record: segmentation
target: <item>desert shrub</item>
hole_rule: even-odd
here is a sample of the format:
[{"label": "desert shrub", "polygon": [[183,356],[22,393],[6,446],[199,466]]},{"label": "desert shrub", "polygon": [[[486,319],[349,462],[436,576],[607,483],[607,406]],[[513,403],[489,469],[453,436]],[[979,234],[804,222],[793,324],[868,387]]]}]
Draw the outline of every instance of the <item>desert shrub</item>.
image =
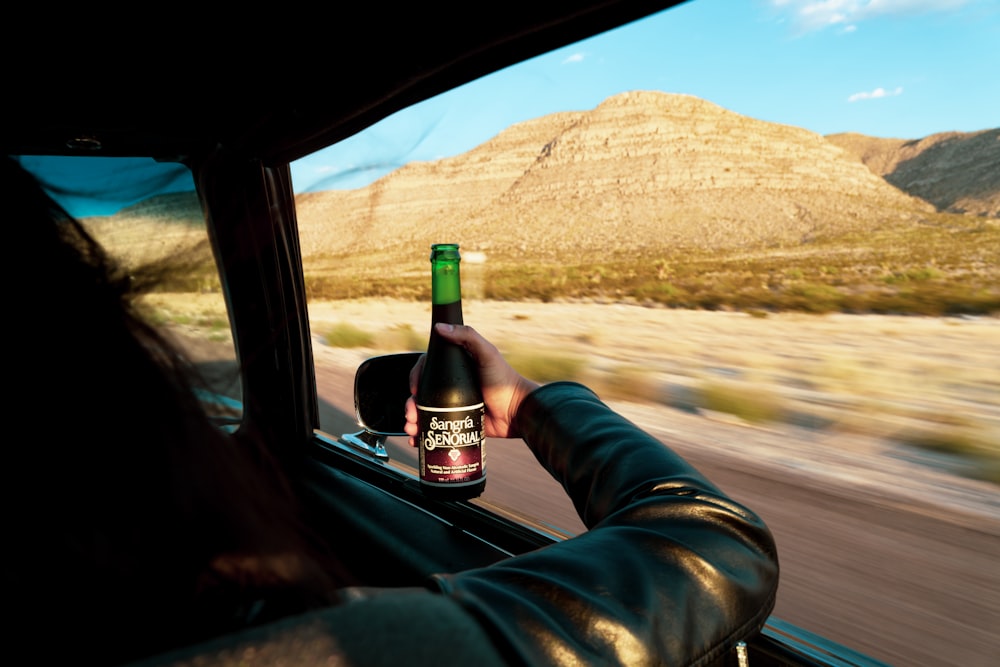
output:
[{"label": "desert shrub", "polygon": [[411,324],[398,324],[375,336],[375,346],[383,350],[414,351],[421,351],[426,349],[428,340],[428,332],[420,333],[413,329]]},{"label": "desert shrub", "polygon": [[1000,485],[1000,457],[985,457],[967,474],[972,478]]},{"label": "desert shrub", "polygon": [[897,440],[904,444],[926,450],[949,455],[962,456],[977,455],[982,452],[982,448],[972,434],[966,429],[954,427],[945,427],[933,428],[927,428],[908,431],[897,436]]},{"label": "desert shrub", "polygon": [[632,293],[635,298],[640,301],[651,301],[658,304],[672,306],[680,302],[684,296],[684,290],[670,283],[664,282],[648,282],[639,285],[634,289]]},{"label": "desert shrub", "polygon": [[518,349],[504,353],[508,363],[524,376],[538,382],[543,383],[563,380],[568,381],[581,381],[586,365],[585,360],[579,356],[542,351]]},{"label": "desert shrub", "polygon": [[370,333],[360,329],[352,324],[343,322],[334,325],[325,332],[323,339],[326,345],[333,347],[347,348],[366,347],[373,345],[375,337]]},{"label": "desert shrub", "polygon": [[836,288],[828,285],[815,283],[797,283],[786,288],[783,300],[784,307],[791,310],[802,311],[814,313],[825,313],[839,311],[842,306],[842,293]]},{"label": "desert shrub", "polygon": [[902,283],[921,282],[937,279],[942,277],[942,272],[934,267],[912,267],[891,273],[883,277],[883,281],[887,284],[893,285]]},{"label": "desert shrub", "polygon": [[156,327],[162,327],[174,322],[174,318],[167,310],[141,302],[137,303],[137,310],[140,316],[148,323]]},{"label": "desert shrub", "polygon": [[306,276],[306,296],[308,301],[331,301],[368,298],[388,298],[408,300],[430,300],[430,280],[415,280],[411,277],[402,275],[370,276],[359,277],[353,274],[345,275],[321,275],[311,274]]},{"label": "desert shrub", "polygon": [[743,383],[733,383],[710,380],[701,384],[695,391],[695,399],[698,406],[705,409],[734,415],[744,420],[757,423],[782,421],[784,413],[779,400],[770,393],[757,386],[753,386]]},{"label": "desert shrub", "polygon": [[905,445],[950,457],[954,460],[964,462],[958,467],[959,473],[967,477],[1000,484],[1000,450],[989,434],[961,421],[946,420],[945,422],[919,428],[910,429],[901,433],[894,434],[893,439]]},{"label": "desert shrub", "polygon": [[617,367],[600,377],[591,380],[592,388],[604,399],[654,403],[661,402],[661,392],[655,377],[647,368],[627,365]]}]

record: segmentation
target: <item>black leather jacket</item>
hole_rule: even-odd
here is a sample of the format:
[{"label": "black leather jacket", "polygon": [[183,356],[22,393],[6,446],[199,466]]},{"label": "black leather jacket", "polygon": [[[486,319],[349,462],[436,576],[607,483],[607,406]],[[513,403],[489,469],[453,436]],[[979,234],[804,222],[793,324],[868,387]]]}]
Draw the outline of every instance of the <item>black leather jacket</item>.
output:
[{"label": "black leather jacket", "polygon": [[141,663],[144,667],[182,665],[239,667],[329,665],[470,665],[474,667],[513,665],[709,665],[762,627],[774,605],[779,567],[772,536],[758,516],[730,499],[670,449],[606,406],[591,390],[574,383],[553,383],[537,389],[522,403],[517,426],[539,461],[564,487],[589,530],[574,538],[481,568],[434,576],[427,588],[344,589],[343,604],[297,616]]},{"label": "black leather jacket", "polygon": [[773,538],[764,523],[752,511],[728,498],[676,453],[607,407],[589,390],[574,383],[553,383],[534,391],[521,406],[517,425],[538,460],[564,487],[589,531],[566,541],[484,568],[435,578],[440,590],[474,614],[509,651],[526,664],[698,665],[712,662],[763,626],[774,605],[778,579],[778,562]]}]

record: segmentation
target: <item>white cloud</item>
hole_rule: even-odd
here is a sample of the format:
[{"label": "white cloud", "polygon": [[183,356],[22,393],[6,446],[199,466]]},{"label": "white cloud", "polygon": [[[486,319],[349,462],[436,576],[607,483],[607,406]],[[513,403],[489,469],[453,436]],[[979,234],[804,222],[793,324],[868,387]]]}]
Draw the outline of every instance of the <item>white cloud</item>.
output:
[{"label": "white cloud", "polygon": [[577,52],[567,57],[563,60],[561,64],[569,64],[581,62],[585,59],[585,54]]},{"label": "white cloud", "polygon": [[888,97],[901,95],[903,91],[903,87],[898,87],[892,90],[887,90],[881,87],[879,87],[869,92],[861,92],[853,94],[848,97],[848,102],[854,102],[863,100],[883,98]]},{"label": "white cloud", "polygon": [[832,26],[838,26],[850,31],[854,30],[857,23],[873,17],[956,11],[976,0],[771,0],[772,6],[782,14],[788,13],[792,15],[792,21],[801,30],[807,32],[819,30]]}]

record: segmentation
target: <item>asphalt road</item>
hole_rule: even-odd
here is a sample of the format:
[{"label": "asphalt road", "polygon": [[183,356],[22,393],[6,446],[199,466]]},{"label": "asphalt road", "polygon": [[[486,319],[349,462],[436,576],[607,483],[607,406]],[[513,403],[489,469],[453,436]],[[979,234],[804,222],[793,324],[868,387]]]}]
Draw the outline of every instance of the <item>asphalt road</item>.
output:
[{"label": "asphalt road", "polygon": [[[960,478],[913,458],[861,440],[822,442],[816,433],[770,431],[676,410],[621,404],[614,407],[684,455],[727,493],[758,511],[772,529],[778,543],[782,574],[775,616],[892,665],[985,667],[1000,664],[1000,488]],[[543,519],[571,533],[583,528],[561,488],[540,468],[521,441],[489,441],[487,497],[490,501]],[[322,430],[334,435],[358,430],[353,418],[353,369],[318,363]],[[416,454],[401,442],[390,442],[390,456],[396,461],[413,463]]]}]

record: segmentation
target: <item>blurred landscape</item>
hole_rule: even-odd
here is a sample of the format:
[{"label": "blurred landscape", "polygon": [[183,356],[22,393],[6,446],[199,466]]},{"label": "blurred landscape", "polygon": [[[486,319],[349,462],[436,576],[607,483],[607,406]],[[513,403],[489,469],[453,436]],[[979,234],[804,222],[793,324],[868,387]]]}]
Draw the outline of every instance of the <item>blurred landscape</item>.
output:
[{"label": "blurred landscape", "polygon": [[[907,461],[906,478],[944,484],[950,475],[980,484],[970,486],[1000,516],[1000,379],[995,360],[1000,357],[1000,318],[780,313],[763,317],[737,312],[651,308],[630,304],[512,302],[464,299],[465,320],[493,341],[520,372],[542,382],[574,379],[594,388],[605,400],[645,410],[663,409],[663,421],[675,420],[677,412],[696,415],[713,422],[776,435],[800,450],[784,454],[804,461],[817,460],[833,452],[853,455],[856,468],[886,469]],[[312,302],[310,316],[317,361],[352,371],[369,355],[424,349],[430,320],[430,303],[385,298]],[[228,331],[216,295],[160,294],[149,296],[150,304],[189,337],[210,339]]]},{"label": "blurred landscape", "polygon": [[[954,442],[971,440],[960,432],[977,423],[992,426],[976,435],[995,447],[997,406],[995,366],[1000,329],[998,318],[780,313],[761,318],[746,313],[655,308],[626,304],[506,302],[471,299],[464,302],[465,318],[496,343],[523,372],[542,379],[577,379],[588,383],[618,411],[679,452],[728,493],[755,508],[773,530],[781,551],[782,579],[775,616],[893,665],[992,665],[1000,635],[1000,571],[994,566],[1000,549],[1000,484],[983,479],[977,458],[914,444],[939,430]],[[431,306],[411,300],[360,299],[310,303],[322,430],[335,436],[356,431],[350,382],[360,361],[372,355],[424,347]],[[563,493],[517,443],[493,442],[487,501],[573,533],[583,526]],[[170,313],[173,325],[207,362],[232,356],[231,344],[204,342],[212,338],[214,295],[153,294],[160,312]],[[390,451],[394,463],[415,465],[413,451],[404,445]]]},{"label": "blurred landscape", "polygon": [[[426,257],[430,243],[446,240],[462,245],[466,271],[480,276],[475,296],[497,300],[589,299],[695,309],[918,314],[992,314],[1000,308],[1000,128],[974,133],[946,133],[913,140],[873,138],[847,134],[824,137],[802,129],[747,118],[695,97],[636,91],[612,97],[592,111],[555,114],[516,125],[465,154],[432,162],[408,164],[363,189],[297,194],[298,222],[310,298],[317,300],[375,297],[427,300]],[[136,259],[171,251],[183,243],[184,226],[170,223],[202,219],[194,193],[154,198],[109,217],[89,219],[121,251]],[[201,276],[206,283],[216,280],[206,246]]]},{"label": "blurred landscape", "polygon": [[[465,155],[406,166],[363,189],[298,194],[298,216],[320,395],[342,422],[320,423],[335,435],[350,424],[350,376],[365,356],[424,348],[430,317],[429,244],[446,240],[461,243],[465,319],[497,344],[520,371],[538,380],[575,379],[590,385],[608,402],[710,472],[726,491],[758,508],[782,545],[782,584],[776,615],[895,665],[992,665],[999,636],[1000,584],[995,564],[1000,532],[1000,129],[889,140],[850,134],[828,136],[740,116],[693,97],[638,92],[613,97],[592,111],[548,116],[514,126]],[[162,286],[144,301],[155,320],[178,332],[201,361],[233,357],[227,314],[194,193],[154,198],[112,216],[84,221],[129,266],[151,265]],[[580,529],[562,494],[539,480],[530,490],[495,475],[490,488],[509,492],[507,504],[566,527]]]},{"label": "blurred landscape", "polygon": [[[362,189],[298,194],[297,205],[308,296],[312,305],[360,300],[429,303],[428,251],[431,242],[452,241],[462,244],[464,295],[469,302],[594,305],[590,315],[574,310],[553,332],[552,349],[519,354],[519,363],[541,376],[578,377],[631,400],[729,414],[743,420],[866,432],[933,453],[963,474],[998,480],[1000,473],[996,315],[1000,310],[1000,129],[905,140],[843,134],[824,137],[798,128],[750,119],[695,97],[635,91],[612,97],[592,111],[554,114],[513,126],[466,154],[431,162],[409,164]],[[165,291],[218,293],[218,281],[194,194],[156,197],[109,217],[87,220],[94,232],[130,264],[156,264],[167,277]],[[719,326],[696,347],[680,328],[661,341],[646,336],[638,348],[629,339],[600,333],[599,306],[616,304],[717,314],[717,322],[761,321],[733,336]],[[422,326],[408,332],[394,319],[360,332],[352,321],[316,323],[315,330],[329,346],[360,346],[376,336],[422,345]],[[657,367],[649,358],[664,343],[675,354]],[[224,310],[203,318],[226,330]],[[816,324],[831,328],[824,339],[805,333]],[[918,333],[922,340],[905,355],[903,342]],[[797,335],[810,342],[809,352],[794,352]],[[836,341],[862,331],[868,333],[845,346]],[[973,329],[981,333],[971,342],[954,337]],[[826,316],[789,323],[793,313]],[[786,332],[779,343],[766,338],[780,328]],[[590,354],[607,359],[597,365],[584,361]],[[196,322],[196,314],[164,315]]]}]

